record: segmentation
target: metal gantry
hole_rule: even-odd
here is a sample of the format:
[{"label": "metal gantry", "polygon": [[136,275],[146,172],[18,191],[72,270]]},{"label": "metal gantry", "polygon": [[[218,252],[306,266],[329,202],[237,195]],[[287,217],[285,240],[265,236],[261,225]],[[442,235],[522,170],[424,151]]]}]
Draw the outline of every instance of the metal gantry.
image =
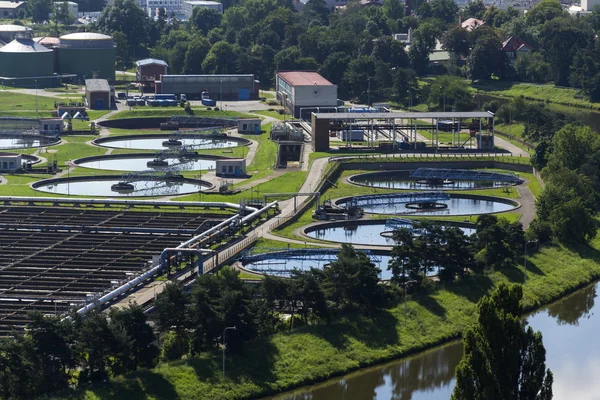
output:
[{"label": "metal gantry", "polygon": [[419,168],[410,172],[410,177],[415,179],[458,180],[491,181],[507,182],[519,184],[523,182],[521,178],[515,175],[495,172],[477,170],[463,169],[448,169],[426,168]]},{"label": "metal gantry", "polygon": [[431,191],[427,192],[394,193],[384,194],[379,194],[355,196],[337,203],[346,207],[353,207],[376,206],[381,205],[383,206],[395,204],[412,203],[431,203],[441,201],[450,200],[450,194],[440,191]]},{"label": "metal gantry", "polygon": [[403,228],[408,229],[412,231],[414,228],[414,220],[402,218],[394,218],[390,219],[385,220],[385,229],[387,230],[392,229],[390,230],[395,230]]}]

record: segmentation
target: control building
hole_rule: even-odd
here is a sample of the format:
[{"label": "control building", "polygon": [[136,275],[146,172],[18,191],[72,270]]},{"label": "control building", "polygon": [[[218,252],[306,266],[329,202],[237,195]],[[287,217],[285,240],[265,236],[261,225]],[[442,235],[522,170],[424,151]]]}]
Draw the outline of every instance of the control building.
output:
[{"label": "control building", "polygon": [[[284,107],[289,112],[296,118],[301,118],[301,109],[306,108],[306,109],[320,107],[324,108],[331,107],[337,107],[337,85],[333,84],[316,72],[300,71],[292,71],[288,72],[278,72],[276,75],[276,93],[277,99]],[[309,114],[303,112],[302,118],[309,118]]]},{"label": "control building", "polygon": [[259,81],[255,79],[253,74],[245,75],[165,75],[161,76],[160,81],[155,82],[155,94],[173,94],[178,95],[185,94],[188,99],[200,99],[203,92],[209,92],[210,98],[218,101],[257,100],[259,92]]}]

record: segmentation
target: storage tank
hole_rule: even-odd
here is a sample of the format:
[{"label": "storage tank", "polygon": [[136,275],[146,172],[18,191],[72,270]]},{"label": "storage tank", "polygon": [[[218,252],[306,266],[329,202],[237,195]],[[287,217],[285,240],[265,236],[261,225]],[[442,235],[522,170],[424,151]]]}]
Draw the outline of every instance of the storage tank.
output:
[{"label": "storage tank", "polygon": [[53,57],[53,51],[39,44],[28,38],[18,37],[0,49],[0,76],[11,78],[32,78],[30,79],[7,80],[4,84],[19,86],[31,86],[35,84],[36,79],[39,87],[48,86],[53,82],[51,78],[45,79],[42,77],[52,77],[54,72]]},{"label": "storage tank", "polygon": [[19,25],[2,24],[0,27],[0,41],[7,43],[13,40],[18,36],[25,37],[31,37],[32,33],[33,32],[31,28]]},{"label": "storage tank", "polygon": [[82,79],[90,79],[94,78],[105,79],[115,79],[115,45],[111,37],[106,35],[95,33],[83,32],[68,34],[60,37],[57,55],[58,61],[58,72],[62,74],[75,74]]}]

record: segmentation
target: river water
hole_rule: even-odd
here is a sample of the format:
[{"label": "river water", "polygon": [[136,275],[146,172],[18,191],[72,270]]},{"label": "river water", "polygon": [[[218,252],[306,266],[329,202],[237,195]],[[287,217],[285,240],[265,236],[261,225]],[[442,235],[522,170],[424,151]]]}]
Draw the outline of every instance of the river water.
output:
[{"label": "river water", "polygon": [[[534,329],[542,332],[547,355],[546,365],[554,373],[554,399],[585,400],[600,399],[600,346],[594,345],[600,328],[600,316],[595,316],[600,307],[594,303],[600,283],[595,283],[529,316],[526,321]],[[459,341],[454,343],[422,353],[416,356],[369,368],[308,388],[282,394],[271,400],[328,400],[332,399],[349,400],[428,400],[449,399],[454,385],[454,371],[462,355],[462,345]]]}]

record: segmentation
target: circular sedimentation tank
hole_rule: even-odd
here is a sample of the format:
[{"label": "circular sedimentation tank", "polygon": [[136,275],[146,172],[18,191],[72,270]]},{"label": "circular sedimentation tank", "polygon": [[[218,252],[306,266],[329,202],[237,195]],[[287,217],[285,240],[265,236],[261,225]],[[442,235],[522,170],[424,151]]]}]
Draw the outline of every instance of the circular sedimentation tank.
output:
[{"label": "circular sedimentation tank", "polygon": [[57,137],[50,137],[35,135],[0,135],[0,150],[15,149],[21,149],[43,147],[55,145],[59,143],[61,140]]},{"label": "circular sedimentation tank", "polygon": [[132,180],[125,180],[118,176],[96,176],[94,177],[76,177],[49,179],[36,182],[31,186],[36,190],[53,194],[80,196],[117,197],[149,197],[170,196],[195,193],[211,189],[215,186],[205,181],[180,177],[153,178],[149,177]]},{"label": "circular sedimentation tank", "polygon": [[397,170],[395,171],[384,171],[365,173],[352,176],[348,178],[349,182],[356,185],[388,189],[424,191],[429,190],[433,191],[444,190],[472,190],[496,188],[512,186],[512,183],[500,181],[483,181],[464,179],[411,179],[409,175],[411,171],[405,170]]},{"label": "circular sedimentation tank", "polygon": [[73,164],[86,168],[115,171],[134,171],[159,170],[174,167],[181,167],[182,170],[191,171],[201,171],[214,170],[216,166],[216,160],[224,157],[205,155],[199,155],[195,153],[164,156],[157,157],[156,153],[141,153],[137,154],[109,155],[87,157],[75,160]]},{"label": "circular sedimentation tank", "polygon": [[64,74],[74,74],[81,78],[90,78],[94,77],[104,79],[115,79],[115,45],[111,37],[103,34],[87,32],[80,32],[63,35],[59,39],[59,45],[57,51],[57,62],[59,73]]},{"label": "circular sedimentation tank", "polygon": [[[148,134],[144,135],[129,135],[114,137],[107,137],[99,138],[93,141],[94,144],[99,146],[113,148],[144,150],[165,150],[183,146],[196,150],[220,149],[229,148],[250,144],[250,140],[236,137],[201,134],[197,134],[183,135],[183,137],[172,138],[170,134],[165,135],[157,134]],[[170,143],[169,139],[175,139]]]},{"label": "circular sedimentation tank", "polygon": [[402,193],[381,195],[386,199],[376,204],[366,201],[371,195],[346,197],[335,201],[336,207],[344,207],[347,203],[351,202],[361,208],[367,213],[393,215],[435,215],[456,216],[475,215],[495,213],[499,213],[513,210],[521,206],[518,202],[509,199],[496,197],[461,194],[450,194],[448,199],[429,199],[425,196],[422,200],[405,200]]},{"label": "circular sedimentation tank", "polygon": [[[384,246],[390,247],[396,244],[392,236],[393,229],[386,225],[386,220],[380,220],[376,221],[370,220],[352,221],[321,223],[307,227],[303,230],[304,235],[314,239],[342,243],[347,243],[355,245]],[[467,235],[473,234],[475,230],[468,224],[457,224]]]}]

